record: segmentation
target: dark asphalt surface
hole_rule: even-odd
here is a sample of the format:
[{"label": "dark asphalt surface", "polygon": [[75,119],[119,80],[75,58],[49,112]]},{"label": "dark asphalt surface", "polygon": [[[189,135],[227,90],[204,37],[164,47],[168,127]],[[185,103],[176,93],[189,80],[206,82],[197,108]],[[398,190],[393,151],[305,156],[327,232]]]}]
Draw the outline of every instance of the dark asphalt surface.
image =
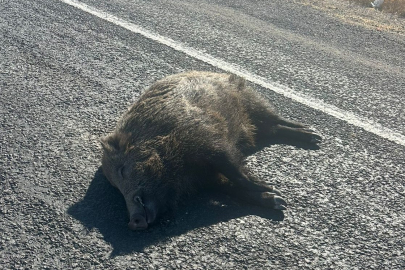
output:
[{"label": "dark asphalt surface", "polygon": [[[5,269],[381,269],[405,269],[405,147],[291,100],[264,88],[255,88],[272,101],[283,116],[310,124],[323,135],[324,141],[317,150],[281,145],[270,146],[248,159],[248,165],[256,175],[277,186],[289,204],[286,211],[271,211],[238,203],[220,193],[206,193],[196,196],[180,207],[176,215],[143,232],[129,232],[124,200],[100,172],[101,147],[98,140],[113,129],[118,118],[149,84],[166,75],[191,69],[221,71],[184,54],[56,0],[1,1],[0,8],[0,268]],[[254,73],[368,119],[405,135],[404,93],[405,85],[405,36],[342,23],[317,10],[286,0],[260,1],[169,1],[86,1],[86,3],[150,30],[229,62],[237,64]]]}]

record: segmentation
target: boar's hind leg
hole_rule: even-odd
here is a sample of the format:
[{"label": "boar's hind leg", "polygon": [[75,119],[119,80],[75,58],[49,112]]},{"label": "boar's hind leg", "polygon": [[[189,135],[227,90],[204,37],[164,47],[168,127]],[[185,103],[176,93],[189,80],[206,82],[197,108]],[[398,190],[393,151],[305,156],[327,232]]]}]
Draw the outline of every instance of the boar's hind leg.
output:
[{"label": "boar's hind leg", "polygon": [[304,127],[295,127],[287,126],[280,124],[274,128],[275,134],[279,137],[285,137],[298,141],[300,141],[312,143],[318,143],[322,141],[322,138],[318,135],[312,130],[308,128]]},{"label": "boar's hind leg", "polygon": [[277,121],[277,124],[284,126],[295,128],[305,128],[306,126],[300,123],[293,121],[285,119],[280,117]]},{"label": "boar's hind leg", "polygon": [[293,139],[297,141],[307,142],[312,143],[318,143],[322,141],[322,138],[312,130],[300,123],[284,119],[280,117],[276,122],[277,125],[275,126],[273,131],[277,137],[285,137]]}]

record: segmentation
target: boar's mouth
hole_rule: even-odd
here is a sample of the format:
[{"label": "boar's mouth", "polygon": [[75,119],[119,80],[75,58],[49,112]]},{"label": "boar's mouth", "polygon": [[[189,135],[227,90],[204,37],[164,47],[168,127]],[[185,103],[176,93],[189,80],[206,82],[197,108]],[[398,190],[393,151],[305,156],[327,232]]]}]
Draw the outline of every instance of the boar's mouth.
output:
[{"label": "boar's mouth", "polygon": [[[145,211],[145,205],[142,200],[140,196],[137,196],[133,199],[140,204],[144,209]],[[145,213],[146,215],[146,212]]]}]

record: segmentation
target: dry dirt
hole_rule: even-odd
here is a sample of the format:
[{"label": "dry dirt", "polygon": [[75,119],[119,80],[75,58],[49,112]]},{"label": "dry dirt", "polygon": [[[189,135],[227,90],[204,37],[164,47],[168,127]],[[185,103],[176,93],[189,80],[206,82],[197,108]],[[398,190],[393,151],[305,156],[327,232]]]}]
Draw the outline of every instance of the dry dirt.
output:
[{"label": "dry dirt", "polygon": [[322,10],[330,15],[330,16],[335,17],[348,24],[359,25],[369,28],[375,29],[379,31],[384,31],[397,33],[405,36],[405,18],[399,16],[395,14],[384,12],[371,8],[371,4],[367,7],[363,6],[358,3],[354,3],[350,1],[322,0],[296,0],[297,3],[304,5],[308,5],[316,9]]}]

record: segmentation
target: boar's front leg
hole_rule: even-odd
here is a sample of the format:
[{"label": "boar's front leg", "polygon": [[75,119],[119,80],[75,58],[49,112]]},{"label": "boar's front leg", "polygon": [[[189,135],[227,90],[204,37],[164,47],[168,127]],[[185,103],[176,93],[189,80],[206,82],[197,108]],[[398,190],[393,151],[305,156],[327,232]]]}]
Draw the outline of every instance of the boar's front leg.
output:
[{"label": "boar's front leg", "polygon": [[281,210],[285,210],[287,204],[281,196],[280,192],[272,186],[270,186],[259,180],[248,172],[241,164],[236,165],[226,158],[225,158],[218,169],[221,175],[225,176],[226,180],[222,179],[221,184],[222,190],[231,196],[233,196],[250,203],[269,208]]},{"label": "boar's front leg", "polygon": [[254,192],[246,190],[241,189],[236,187],[229,187],[224,191],[232,196],[235,196],[240,199],[249,203],[268,208],[279,210],[285,210],[287,205],[287,204],[283,198],[277,194],[272,192]]},{"label": "boar's front leg", "polygon": [[285,210],[287,205],[284,199],[280,196],[280,192],[273,188],[272,191],[253,191],[245,188],[227,179],[221,181],[221,190],[231,196],[252,204],[268,208],[280,210]]}]

